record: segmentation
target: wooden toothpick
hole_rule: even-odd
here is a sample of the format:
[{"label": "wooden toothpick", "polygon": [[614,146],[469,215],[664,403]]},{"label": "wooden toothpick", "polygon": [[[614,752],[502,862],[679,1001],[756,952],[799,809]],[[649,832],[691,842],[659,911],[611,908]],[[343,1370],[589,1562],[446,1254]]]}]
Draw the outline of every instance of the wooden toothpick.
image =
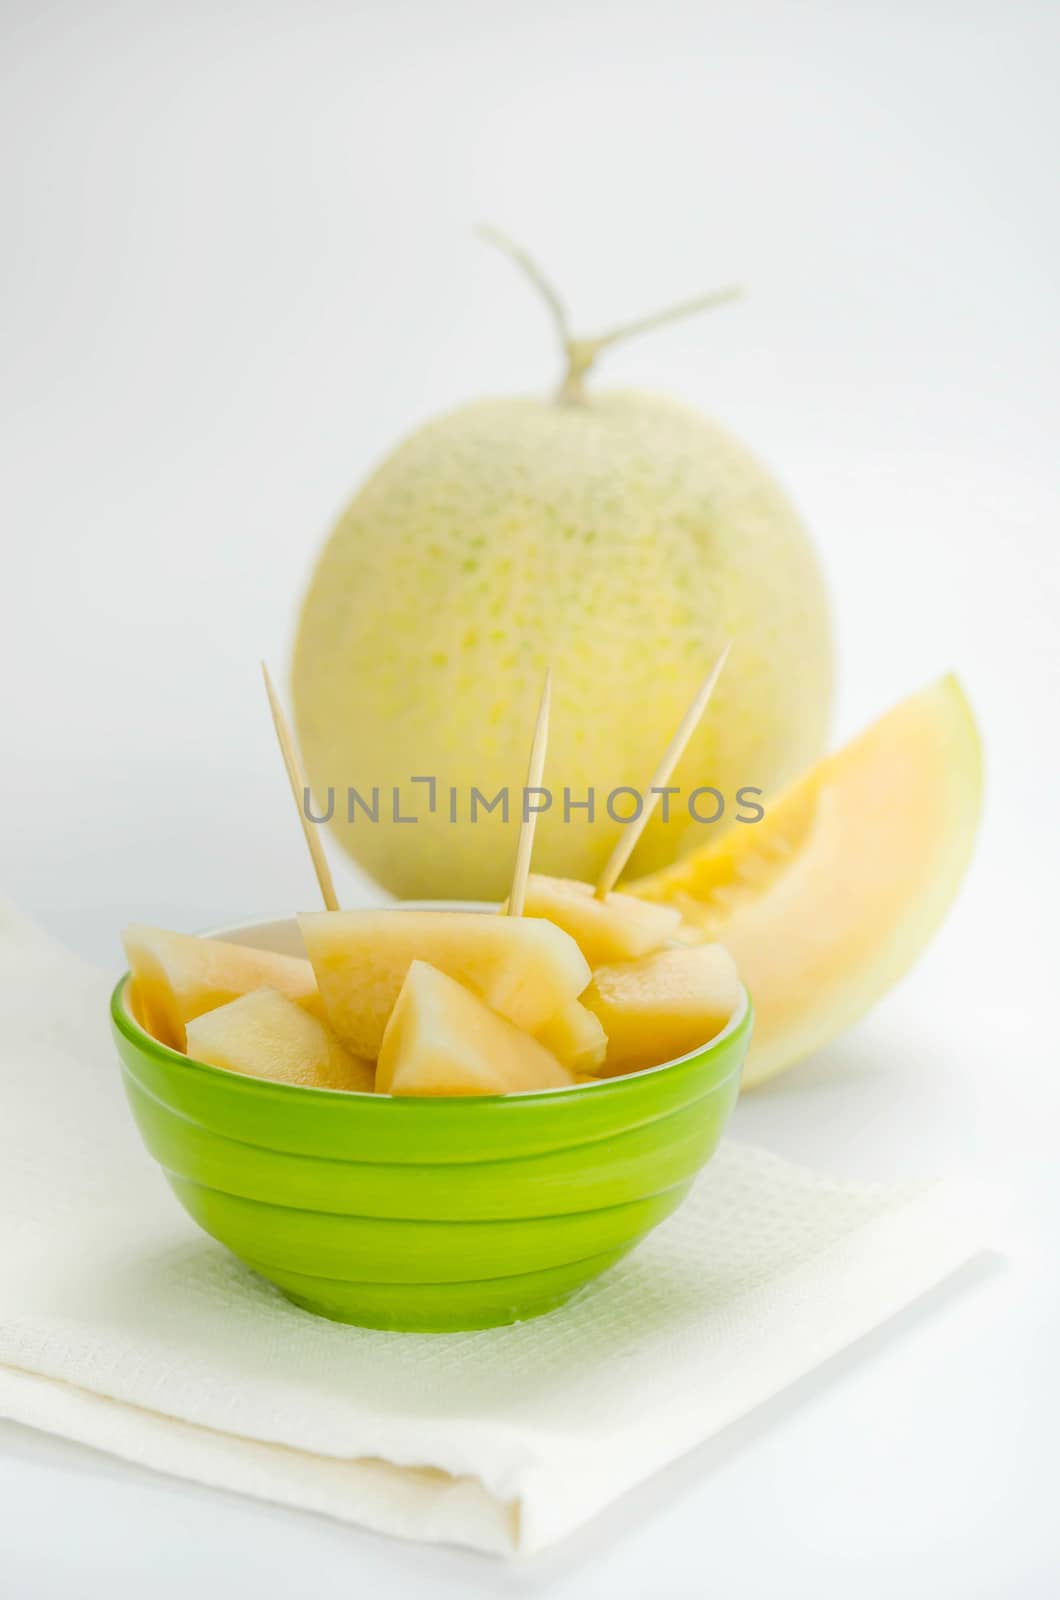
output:
[{"label": "wooden toothpick", "polygon": [[726,644],[674,733],[651,779],[640,816],[625,827],[599,878],[594,895],[600,899],[612,890],[650,820],[660,797],[659,790],[667,783],[704,713],[731,650],[731,642]]},{"label": "wooden toothpick", "polygon": [[[538,812],[529,809],[525,800],[517,847],[512,883],[506,909],[508,915],[521,916],[523,912]],[[551,689],[551,667],[546,672],[531,748],[526,779],[526,790],[540,788],[544,770],[548,738]]]},{"label": "wooden toothpick", "polygon": [[308,787],[288,722],[266,664],[263,660],[261,667],[274,725],[303,832],[326,909],[332,911],[339,909],[331,874],[318,833],[306,814],[304,799]]}]

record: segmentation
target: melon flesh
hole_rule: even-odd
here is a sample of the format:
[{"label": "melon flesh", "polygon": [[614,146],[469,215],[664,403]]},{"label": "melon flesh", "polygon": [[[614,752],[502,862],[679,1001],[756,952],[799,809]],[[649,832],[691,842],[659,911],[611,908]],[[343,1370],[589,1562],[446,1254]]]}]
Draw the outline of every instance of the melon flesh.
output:
[{"label": "melon flesh", "polygon": [[575,1079],[544,1046],[487,1006],[467,988],[425,962],[413,960],[385,1030],[377,1066],[376,1085],[378,1092],[396,1095],[459,1096],[503,1093],[566,1086]]},{"label": "melon flesh", "polygon": [[744,1074],[745,1085],[762,1081],[828,1043],[872,1006],[911,966],[944,917],[965,872],[976,836],[981,796],[981,755],[973,716],[957,680],[950,675],[900,703],[849,744],[824,760],[769,806],[761,823],[734,827],[714,846],[630,887],[634,893],[675,907],[732,951],[755,1005],[755,1026]]},{"label": "melon flesh", "polygon": [[420,959],[472,990],[493,1010],[531,1033],[579,995],[592,975],[584,958],[571,936],[544,919],[473,912],[370,910],[311,913],[299,916],[301,930],[331,1024],[345,1044],[357,1054],[372,1059],[378,1055],[386,1025],[413,960]]},{"label": "melon flesh", "polygon": [[527,915],[547,918],[572,935],[591,967],[635,958],[660,948],[677,933],[681,922],[680,912],[668,906],[656,905],[627,894],[612,892],[597,900],[592,884],[576,880],[530,874],[527,884],[525,910]]},{"label": "melon flesh", "polygon": [[607,1037],[597,1016],[579,1001],[573,1001],[536,1030],[536,1037],[562,1064],[578,1074],[591,1073],[604,1059],[607,1047]]},{"label": "melon flesh", "polygon": [[583,1003],[597,1015],[607,1036],[607,1053],[599,1074],[611,1076],[660,1064],[683,1055],[712,1039],[727,1023],[742,1003],[742,989],[734,960],[722,945],[705,945],[667,949],[637,960],[598,968]]},{"label": "melon flesh", "polygon": [[222,941],[141,925],[131,925],[122,936],[132,978],[131,1005],[140,1023],[159,1041],[178,1050],[184,1050],[186,1023],[251,991],[267,986],[313,1010],[319,1010],[320,998],[312,968],[306,960]]},{"label": "melon flesh", "polygon": [[264,987],[187,1022],[187,1052],[193,1059],[244,1075],[305,1086],[370,1093],[374,1086],[373,1067],[346,1050],[328,1026],[275,990]]}]

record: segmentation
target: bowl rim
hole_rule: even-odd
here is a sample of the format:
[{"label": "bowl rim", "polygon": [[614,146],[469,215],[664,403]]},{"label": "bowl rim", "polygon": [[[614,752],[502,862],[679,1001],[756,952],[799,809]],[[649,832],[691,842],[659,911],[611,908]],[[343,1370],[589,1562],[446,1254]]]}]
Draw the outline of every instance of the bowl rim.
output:
[{"label": "bowl rim", "polygon": [[[366,1104],[452,1107],[548,1100],[594,1091],[615,1089],[674,1070],[695,1058],[713,1052],[753,1023],[753,1002],[744,982],[740,980],[742,1002],[723,1028],[710,1039],[675,1058],[632,1072],[586,1082],[493,1094],[449,1096],[397,1096],[292,1083],[240,1073],[208,1064],[160,1042],[137,1021],[128,1004],[128,991],[133,975],[126,969],[115,984],[110,997],[110,1014],[113,1026],[131,1045],[156,1057],[224,1084],[242,1083],[256,1092],[271,1091],[288,1098],[292,1095],[330,1098],[340,1103],[359,1102]],[[395,901],[392,905],[344,908],[352,910],[397,910],[401,909],[496,910],[495,903],[440,901]],[[200,932],[197,936],[217,938],[296,920],[298,913],[275,917],[261,917]],[[716,1087],[720,1087],[742,1071],[742,1059]]]}]

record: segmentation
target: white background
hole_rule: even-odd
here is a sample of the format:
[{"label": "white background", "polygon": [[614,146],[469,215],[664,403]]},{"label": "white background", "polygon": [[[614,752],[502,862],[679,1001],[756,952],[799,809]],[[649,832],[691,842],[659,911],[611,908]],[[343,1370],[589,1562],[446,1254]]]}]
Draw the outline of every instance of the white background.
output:
[{"label": "white background", "polygon": [[1060,1580],[1055,1524],[1057,1143],[1056,935],[1060,569],[1060,226],[1056,179],[1060,10],[1048,0],[953,4],[906,0],[506,5],[479,0],[211,4],[2,1],[0,391],[6,459],[0,507],[0,889],[86,953],[117,968],[117,929],[132,917],[192,927],[308,902],[313,894],[256,676],[260,654],[284,666],[296,600],[327,524],[374,459],[418,421],[471,396],[551,386],[557,362],[545,316],[511,268],[471,234],[488,217],[529,242],[561,283],[586,331],[737,277],[750,291],[744,304],[613,353],[601,381],[664,387],[721,416],[776,467],[816,531],[835,595],[842,670],[837,738],[945,668],[961,671],[988,743],[989,794],[982,850],[954,917],[913,976],[846,1040],[738,1110],[737,1131],[796,1158],[854,1175],[956,1170],[985,1183],[1007,1264],[977,1273],[656,1481],[553,1555],[515,1571],[464,1554],[407,1548],[336,1525],[170,1482],[10,1426],[0,1434],[0,1588],[14,1596],[342,1592],[448,1596],[1047,1596]]}]

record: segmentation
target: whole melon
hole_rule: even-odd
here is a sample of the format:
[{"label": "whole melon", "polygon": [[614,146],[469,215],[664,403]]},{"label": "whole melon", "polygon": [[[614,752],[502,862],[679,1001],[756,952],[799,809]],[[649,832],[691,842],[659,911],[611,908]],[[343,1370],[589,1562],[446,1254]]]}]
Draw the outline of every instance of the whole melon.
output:
[{"label": "whole melon", "polygon": [[[811,764],[823,751],[830,710],[832,653],[826,592],[813,549],[787,497],[757,459],[719,426],[671,399],[642,392],[584,392],[574,358],[588,346],[570,342],[572,378],[556,398],[488,398],[431,422],[398,446],[357,493],[331,534],[306,594],[295,648],[293,690],[298,737],[318,808],[333,790],[333,828],[344,847],[378,882],[401,897],[501,898],[511,877],[529,745],[546,667],[554,669],[546,783],[554,799],[538,822],[533,865],[538,872],[593,880],[622,832],[606,803],[619,786],[645,790],[664,746],[727,640],[733,647],[710,707],[670,782],[683,791],[657,810],[633,858],[632,870],[652,873],[732,822],[740,787],[772,791]],[[694,819],[685,796],[707,784],[724,796],[725,810],[714,824]],[[509,818],[472,801],[472,789],[489,801],[508,786]],[[347,808],[350,786],[376,811]],[[634,800],[615,796],[614,814],[631,814]],[[717,811],[716,800],[698,801],[700,818]]]}]

